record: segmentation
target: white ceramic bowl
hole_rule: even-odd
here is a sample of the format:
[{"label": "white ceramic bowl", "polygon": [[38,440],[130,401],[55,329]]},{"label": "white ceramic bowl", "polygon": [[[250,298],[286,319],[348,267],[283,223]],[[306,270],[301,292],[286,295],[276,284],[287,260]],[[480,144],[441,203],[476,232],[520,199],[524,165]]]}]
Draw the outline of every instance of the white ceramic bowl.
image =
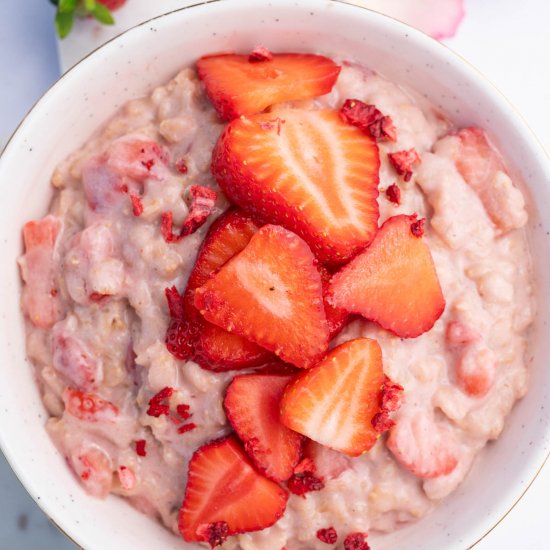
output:
[{"label": "white ceramic bowl", "polygon": [[461,549],[474,544],[502,518],[527,488],[546,458],[549,437],[550,379],[546,364],[550,349],[546,326],[550,324],[550,215],[550,166],[539,145],[507,101],[471,67],[436,41],[390,18],[336,1],[232,0],[195,5],[145,23],[105,45],[70,71],[41,99],[21,125],[0,159],[0,281],[0,370],[0,441],[8,460],[33,498],[64,531],[87,550],[161,548],[165,550],[190,547],[116,497],[101,502],[85,495],[44,430],[45,414],[24,350],[24,328],[19,306],[20,282],[16,259],[21,252],[20,229],[25,221],[45,214],[51,193],[48,181],[55,165],[86,140],[98,125],[107,120],[125,101],[145,94],[205,53],[226,50],[247,51],[260,42],[275,51],[319,51],[356,60],[405,85],[412,86],[453,117],[457,125],[480,125],[488,130],[515,171],[524,179],[530,192],[530,238],[534,254],[539,310],[529,353],[532,360],[531,386],[527,397],[516,406],[500,439],[489,446],[461,487],[431,515],[386,537],[371,536],[374,548]]}]

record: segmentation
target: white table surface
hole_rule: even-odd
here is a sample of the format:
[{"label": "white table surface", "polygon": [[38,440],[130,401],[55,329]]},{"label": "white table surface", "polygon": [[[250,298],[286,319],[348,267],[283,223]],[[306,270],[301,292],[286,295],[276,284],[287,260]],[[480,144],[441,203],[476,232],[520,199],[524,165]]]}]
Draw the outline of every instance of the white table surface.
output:
[{"label": "white table surface", "polygon": [[[511,101],[522,114],[548,151],[550,151],[550,33],[548,29],[550,18],[550,3],[540,0],[465,0],[466,16],[455,37],[444,42],[483,72]],[[60,74],[53,28],[53,7],[45,0],[0,0],[0,65],[2,72],[0,79],[0,148],[31,106]],[[74,547],[53,527],[21,486],[0,453],[0,550],[69,550]],[[549,548],[547,529],[550,498],[550,464],[543,470],[527,493],[505,519],[476,548],[483,550],[543,550]],[[79,25],[82,34],[74,36],[61,47],[65,63],[102,37],[106,38],[115,30],[94,28],[86,29]],[[135,17],[123,9],[118,15],[118,23],[123,25]],[[184,4],[183,0],[161,0],[166,5]],[[149,0],[151,6],[162,2]],[[143,14],[152,8],[144,7]]]}]

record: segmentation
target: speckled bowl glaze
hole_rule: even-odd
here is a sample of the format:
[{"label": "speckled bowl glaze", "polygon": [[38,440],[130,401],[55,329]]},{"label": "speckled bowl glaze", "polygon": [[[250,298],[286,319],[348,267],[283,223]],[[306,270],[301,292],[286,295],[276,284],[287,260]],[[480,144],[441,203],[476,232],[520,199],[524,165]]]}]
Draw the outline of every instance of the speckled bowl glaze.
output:
[{"label": "speckled bowl glaze", "polygon": [[458,125],[480,125],[487,129],[528,189],[531,219],[529,228],[538,292],[538,314],[529,355],[533,371],[529,393],[514,409],[502,438],[488,447],[464,483],[433,514],[390,535],[370,536],[373,548],[460,549],[473,545],[501,520],[528,487],[546,459],[549,436],[550,382],[546,364],[550,349],[547,326],[550,320],[550,167],[542,149],[506,100],[470,66],[436,41],[390,18],[337,1],[216,0],[180,10],[135,27],[95,52],[70,71],[41,99],[17,130],[0,160],[0,206],[1,308],[0,317],[0,441],[7,458],[32,497],[68,535],[87,550],[160,548],[164,550],[191,548],[152,520],[147,519],[118,498],[97,501],[84,493],[44,430],[45,414],[25,353],[24,325],[19,306],[20,282],[16,261],[22,249],[20,229],[25,221],[45,214],[51,193],[49,178],[56,164],[82,143],[127,100],[146,94],[204,53],[227,50],[248,50],[259,42],[276,51],[318,51],[358,61],[403,84],[414,87],[452,117]]}]

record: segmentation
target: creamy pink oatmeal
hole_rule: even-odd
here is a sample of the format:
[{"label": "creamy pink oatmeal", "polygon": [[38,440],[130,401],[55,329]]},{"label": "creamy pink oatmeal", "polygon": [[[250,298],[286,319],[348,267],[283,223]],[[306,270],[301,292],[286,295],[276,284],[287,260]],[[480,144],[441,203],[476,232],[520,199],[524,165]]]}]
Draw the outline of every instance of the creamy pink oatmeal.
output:
[{"label": "creamy pink oatmeal", "polygon": [[[24,282],[22,307],[27,319],[27,352],[33,364],[48,415],[47,430],[88,494],[102,498],[116,493],[179,536],[178,518],[186,493],[188,464],[198,447],[233,432],[223,404],[226,388],[234,377],[277,358],[254,340],[246,349],[257,363],[244,370],[207,369],[166,347],[166,332],[177,313],[168,307],[166,289],[185,290],[201,245],[212,223],[232,206],[211,173],[212,152],[225,126],[210,102],[194,69],[184,69],[169,83],[155,89],[149,97],[131,101],[75,153],[59,165],[52,178],[54,197],[47,217],[24,227],[26,252],[19,261]],[[319,444],[306,443],[305,455],[314,461],[315,477],[323,486],[290,492],[283,516],[267,528],[219,538],[223,548],[275,550],[321,549],[332,543],[341,548],[347,534],[394,530],[402,524],[423,517],[459,485],[487,443],[498,437],[515,402],[527,392],[528,373],[526,358],[528,331],[534,315],[529,252],[524,229],[527,219],[523,196],[508,174],[503,160],[480,128],[460,129],[420,96],[359,65],[345,62],[331,91],[312,99],[278,102],[269,109],[284,136],[286,112],[339,110],[348,98],[375,106],[383,115],[375,137],[380,158],[377,226],[398,215],[415,215],[427,221],[417,227],[431,254],[446,307],[419,336],[403,338],[360,316],[346,317],[345,326],[331,341],[330,348],[361,337],[379,342],[385,376],[404,389],[401,406],[390,409],[391,417],[371,450],[354,457]],[[259,63],[270,53],[258,51]],[[327,262],[331,273],[340,267]]]}]

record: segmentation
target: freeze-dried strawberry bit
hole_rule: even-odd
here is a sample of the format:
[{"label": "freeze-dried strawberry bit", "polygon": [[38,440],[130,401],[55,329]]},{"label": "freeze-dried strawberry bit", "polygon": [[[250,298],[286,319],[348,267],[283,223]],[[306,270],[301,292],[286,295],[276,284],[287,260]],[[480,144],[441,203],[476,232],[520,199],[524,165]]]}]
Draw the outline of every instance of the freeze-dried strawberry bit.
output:
[{"label": "freeze-dried strawberry bit", "polygon": [[178,415],[182,420],[186,420],[190,418],[193,414],[189,412],[190,406],[186,404],[178,404],[176,408],[176,411]]},{"label": "freeze-dried strawberry bit", "polygon": [[146,440],[142,439],[143,440],[138,440],[135,442],[135,446],[136,454],[141,457],[145,457],[147,455],[146,448]]},{"label": "freeze-dried strawberry bit", "polygon": [[178,434],[183,434],[193,430],[197,428],[197,425],[194,423],[189,423],[187,424],[181,425],[177,430]]},{"label": "freeze-dried strawberry bit", "polygon": [[383,114],[373,105],[369,105],[357,99],[347,99],[342,106],[340,113],[344,121],[359,128],[375,139],[380,141],[384,140],[396,142],[397,137],[397,133],[391,117]]},{"label": "freeze-dried strawberry bit", "polygon": [[188,167],[186,162],[184,158],[179,158],[175,163],[175,168],[178,173],[183,174],[181,175],[187,174],[188,170]]},{"label": "freeze-dried strawberry bit", "polygon": [[315,475],[315,466],[312,460],[308,458],[301,461],[295,468],[293,474],[288,481],[288,489],[293,493],[304,498],[306,493],[316,491],[322,490],[325,485],[323,479]]},{"label": "freeze-dried strawberry bit", "polygon": [[170,406],[164,402],[167,400],[174,394],[175,390],[169,387],[166,387],[161,390],[154,396],[150,399],[149,403],[149,407],[146,413],[150,416],[159,417],[162,415],[168,415],[170,411]]},{"label": "freeze-dried strawberry bit", "polygon": [[421,157],[414,148],[410,149],[388,154],[389,159],[396,172],[403,177],[404,181],[408,182],[411,178],[413,173],[413,165],[421,162]]},{"label": "freeze-dried strawberry bit", "polygon": [[224,521],[221,521],[199,526],[197,530],[197,534],[201,540],[210,544],[211,548],[222,545],[227,540],[229,533],[229,529],[228,524]]},{"label": "freeze-dried strawberry bit", "polygon": [[273,60],[273,55],[265,46],[259,45],[253,49],[248,58],[249,63],[269,61]]},{"label": "freeze-dried strawberry bit", "polygon": [[145,167],[147,171],[150,171],[152,167],[153,167],[155,163],[154,159],[151,158],[144,161],[141,161],[141,164]]},{"label": "freeze-dried strawberry bit", "polygon": [[370,547],[366,540],[367,536],[366,533],[357,532],[355,533],[351,533],[347,535],[344,541],[344,550],[370,550]]},{"label": "freeze-dried strawberry bit", "polygon": [[141,197],[135,194],[130,193],[129,195],[131,200],[132,206],[133,215],[136,217],[140,216],[143,212],[143,205],[141,199]]},{"label": "freeze-dried strawberry bit", "polygon": [[395,425],[395,421],[389,417],[389,414],[384,411],[378,413],[372,418],[371,423],[374,429],[377,433],[381,434],[389,430]]},{"label": "freeze-dried strawberry bit", "polygon": [[319,529],[316,534],[317,538],[322,542],[329,544],[335,544],[337,541],[337,533],[333,526],[328,528]]},{"label": "freeze-dried strawberry bit", "polygon": [[175,286],[165,289],[165,294],[169,310],[170,317],[178,319],[184,317],[184,311],[183,296],[180,294]]},{"label": "freeze-dried strawberry bit", "polygon": [[213,190],[203,186],[193,185],[190,187],[191,203],[189,212],[182,225],[179,235],[174,233],[173,228],[173,216],[172,212],[166,212],[162,214],[161,221],[161,230],[166,242],[171,243],[178,242],[184,237],[192,234],[204,224],[214,208],[215,202],[218,194]]},{"label": "freeze-dried strawberry bit", "polygon": [[394,412],[398,410],[402,406],[404,388],[399,384],[392,382],[390,378],[386,377],[382,389],[380,401],[381,411]]},{"label": "freeze-dried strawberry bit", "polygon": [[421,218],[411,223],[411,231],[412,233],[415,237],[420,238],[424,235],[424,229],[426,220],[425,218]]},{"label": "freeze-dried strawberry bit", "polygon": [[401,204],[401,191],[397,184],[393,182],[393,184],[389,186],[386,190],[386,196],[389,201],[398,206]]}]

